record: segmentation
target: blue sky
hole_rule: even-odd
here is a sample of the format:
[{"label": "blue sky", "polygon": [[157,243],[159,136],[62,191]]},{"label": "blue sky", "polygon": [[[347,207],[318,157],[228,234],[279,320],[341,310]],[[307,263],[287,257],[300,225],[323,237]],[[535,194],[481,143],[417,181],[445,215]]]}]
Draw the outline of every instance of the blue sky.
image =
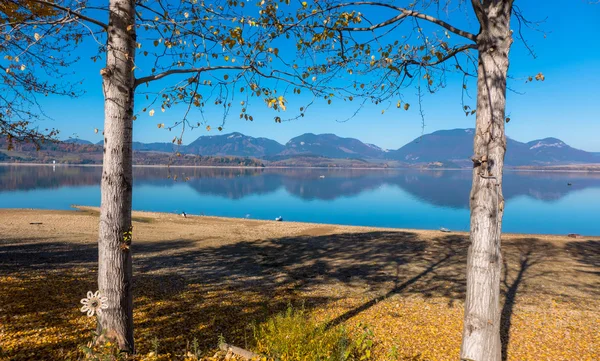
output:
[{"label": "blue sky", "polygon": [[[525,141],[547,137],[557,137],[575,147],[589,151],[600,152],[600,98],[597,93],[600,82],[600,4],[591,4],[586,0],[571,0],[568,5],[560,0],[538,1],[517,0],[516,3],[530,20],[547,19],[542,28],[547,35],[532,31],[525,32],[538,57],[533,59],[522,44],[516,39],[510,55],[510,74],[515,78],[508,83],[513,90],[524,94],[508,93],[507,114],[512,120],[507,125],[507,134],[516,140]],[[278,124],[273,121],[273,112],[256,100],[250,110],[255,119],[252,123],[238,118],[238,112],[233,112],[226,122],[223,133],[237,131],[248,135],[268,137],[284,143],[293,137],[307,132],[318,133],[334,133],[341,136],[352,137],[390,149],[396,149],[422,134],[421,118],[415,103],[415,89],[408,89],[405,96],[413,104],[409,111],[390,109],[381,115],[382,106],[368,106],[355,117],[345,122],[339,122],[354,112],[353,103],[337,102],[330,106],[318,104],[300,120]],[[93,44],[82,49],[82,60],[74,68],[77,79],[84,79],[85,95],[77,99],[49,98],[42,101],[43,110],[53,119],[41,122],[40,126],[61,129],[61,138],[77,137],[95,142],[101,140],[101,134],[94,134],[94,128],[103,129],[103,101],[99,71],[103,62],[92,63],[86,53],[92,54]],[[427,94],[423,100],[426,133],[441,129],[474,127],[475,117],[465,117],[461,107],[461,80],[450,77],[446,88],[435,94]],[[180,118],[184,110],[176,108],[163,113],[158,112],[154,117],[142,116],[135,122],[134,140],[144,142],[169,142],[175,135],[155,125],[160,122],[168,124]],[[186,132],[183,143],[192,142],[197,136],[217,134],[216,127],[220,122],[222,111],[217,108],[207,108],[205,113],[213,130],[209,132],[203,128]],[[542,72],[547,79],[543,82],[524,83],[525,77]],[[475,32],[473,19],[466,22],[462,13],[459,23],[465,28]],[[299,107],[304,99],[290,97],[288,107]],[[140,98],[136,108],[142,108],[145,104]]]}]

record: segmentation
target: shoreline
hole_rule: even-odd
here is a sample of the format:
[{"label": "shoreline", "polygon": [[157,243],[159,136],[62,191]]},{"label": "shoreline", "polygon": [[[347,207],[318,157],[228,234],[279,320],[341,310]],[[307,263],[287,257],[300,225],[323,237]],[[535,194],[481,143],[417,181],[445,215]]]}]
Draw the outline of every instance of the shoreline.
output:
[{"label": "shoreline", "polygon": [[[444,236],[453,235],[468,236],[470,231],[452,230],[449,232],[443,232],[437,229],[404,228],[338,224],[295,221],[287,221],[279,222],[274,220],[241,218],[218,216],[189,214],[184,218],[175,213],[146,211],[140,210],[132,210],[132,218],[151,218],[188,221],[190,222],[203,221],[233,224],[237,224],[241,223],[246,224],[251,223],[257,225],[276,225],[289,226],[293,228],[301,227],[330,228],[355,232],[362,231],[375,231],[406,232],[421,234]],[[58,214],[63,212],[75,215],[80,214],[99,215],[100,207],[80,205],[71,205],[72,209],[65,210],[61,209],[19,208],[0,208],[0,216],[2,213],[21,212],[33,212],[40,215],[54,214]],[[526,233],[502,232],[502,236],[510,239],[528,237],[540,239],[562,241],[571,241],[600,240],[600,235],[581,235],[577,238],[571,238],[566,234]]]},{"label": "shoreline", "polygon": [[[182,165],[164,165],[159,164],[155,165],[133,165],[134,168],[196,168],[200,169],[204,168],[209,169],[221,168],[226,169],[254,169],[258,170],[263,169],[312,169],[329,171],[340,170],[366,170],[389,171],[424,171],[428,172],[433,171],[458,171],[471,172],[472,168],[439,168],[395,167],[321,167],[299,166],[206,166]],[[528,172],[551,173],[600,173],[600,169],[580,170],[545,168],[534,168],[530,169],[516,168],[505,168],[503,172]],[[59,163],[55,164],[47,163],[28,163],[0,162],[0,166],[31,166],[76,167],[102,167],[102,164],[71,164]]]}]

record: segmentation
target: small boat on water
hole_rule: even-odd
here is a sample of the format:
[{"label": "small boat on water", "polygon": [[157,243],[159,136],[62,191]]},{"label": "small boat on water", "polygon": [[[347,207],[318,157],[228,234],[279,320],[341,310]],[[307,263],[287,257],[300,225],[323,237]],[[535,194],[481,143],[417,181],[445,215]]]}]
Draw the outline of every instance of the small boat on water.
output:
[{"label": "small boat on water", "polygon": [[276,217],[275,220],[275,221],[279,221],[279,222],[283,221],[283,220],[282,216],[278,216],[280,217]]},{"label": "small boat on water", "polygon": [[446,233],[450,233],[451,231],[452,230],[442,227],[441,226],[440,231]]}]

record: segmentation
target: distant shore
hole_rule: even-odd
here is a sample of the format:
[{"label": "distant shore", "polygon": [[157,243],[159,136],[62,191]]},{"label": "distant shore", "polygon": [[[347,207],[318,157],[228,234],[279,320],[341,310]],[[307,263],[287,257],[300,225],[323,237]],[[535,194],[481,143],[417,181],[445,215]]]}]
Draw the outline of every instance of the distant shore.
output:
[{"label": "distant shore", "polygon": [[[212,169],[216,168],[233,169],[301,169],[336,170],[382,170],[386,171],[395,170],[432,171],[471,171],[471,168],[436,168],[414,167],[321,167],[299,166],[232,166],[228,165],[222,166],[205,166],[183,165],[170,165],[156,164],[154,165],[133,165],[134,168],[203,168]],[[544,172],[567,173],[600,173],[600,164],[586,164],[584,165],[575,165],[536,167],[529,168],[525,167],[505,167],[504,172]],[[50,163],[36,163],[0,162],[0,166],[40,166],[79,167],[101,167],[103,164],[81,164],[59,163],[54,164]],[[588,169],[576,169],[577,166],[591,167]]]}]

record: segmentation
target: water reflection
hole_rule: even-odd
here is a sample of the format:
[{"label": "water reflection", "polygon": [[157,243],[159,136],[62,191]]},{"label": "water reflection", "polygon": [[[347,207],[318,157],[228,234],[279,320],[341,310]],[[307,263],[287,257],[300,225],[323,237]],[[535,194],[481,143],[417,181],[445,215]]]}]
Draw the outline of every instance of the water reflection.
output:
[{"label": "water reflection", "polygon": [[[275,192],[282,188],[288,193],[303,200],[334,200],[339,198],[352,196],[387,185],[398,187],[420,200],[436,206],[464,209],[468,208],[468,197],[471,181],[471,173],[467,171],[372,170],[348,169],[344,170],[298,169],[198,168],[180,168],[136,167],[134,171],[134,184],[167,187],[184,184],[200,194],[217,196],[232,199],[240,199],[254,195],[262,195]],[[507,200],[521,196],[525,196],[548,202],[559,200],[570,193],[592,187],[600,188],[600,174],[594,173],[522,172],[506,172],[504,179],[504,195]],[[0,192],[92,185],[100,185],[101,167],[59,167],[55,168],[47,166],[0,166]]]}]

